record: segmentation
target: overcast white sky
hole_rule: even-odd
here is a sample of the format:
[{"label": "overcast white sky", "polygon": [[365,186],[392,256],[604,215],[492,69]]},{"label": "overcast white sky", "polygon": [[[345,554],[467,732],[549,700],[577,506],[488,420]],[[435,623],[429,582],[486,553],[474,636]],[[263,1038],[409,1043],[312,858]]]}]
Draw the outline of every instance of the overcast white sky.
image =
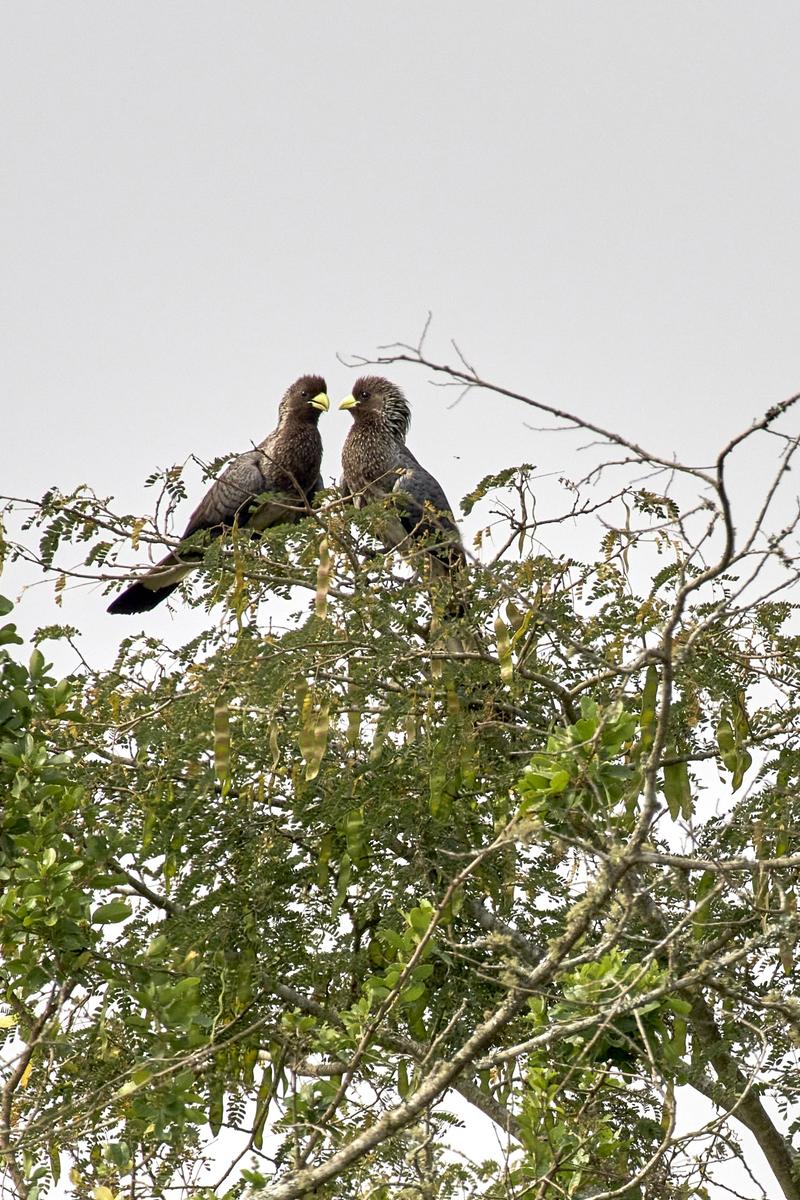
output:
[{"label": "overcast white sky", "polygon": [[[336,361],[336,352],[370,352],[380,342],[416,338],[429,308],[435,315],[432,351],[445,355],[452,335],[486,376],[701,461],[757,412],[800,386],[800,221],[797,216],[800,9],[793,3],[464,3],[375,3],[31,2],[0,7],[0,132],[3,169],[2,372],[2,490],[39,494],[49,485],[90,481],[128,509],[145,510],[153,498],[141,483],[153,467],[246,447],[273,427],[276,402],[290,381],[303,371],[322,371],[335,398],[348,392],[355,376]],[[484,473],[525,457],[541,464],[557,450],[522,426],[530,415],[513,402],[472,395],[454,412],[420,374],[395,371],[416,406],[411,445],[437,473],[454,503]],[[335,477],[348,414],[323,417],[326,476]]]},{"label": "overcast white sky", "polygon": [[[337,400],[355,379],[335,356],[418,335],[428,309],[436,316],[431,350],[444,355],[452,335],[486,376],[700,462],[757,413],[800,387],[800,153],[800,6],[788,0],[475,2],[471,0],[314,2],[6,0],[0,7],[0,142],[2,201],[0,492],[32,495],[87,480],[126,510],[146,511],[154,498],[141,484],[153,467],[245,448],[272,428],[277,400],[297,374],[321,371]],[[471,395],[454,411],[420,373],[395,371],[415,406],[411,444],[455,501],[488,471],[525,459],[544,464],[555,448],[524,428],[528,414],[512,402]],[[83,589],[68,598],[62,615],[87,628],[103,655],[132,625],[109,617],[99,592]],[[335,411],[323,418],[325,476],[334,478],[349,416]],[[24,622],[55,620],[50,590],[38,589],[23,599]],[[148,628],[180,639],[189,631],[184,618],[159,609]]]}]

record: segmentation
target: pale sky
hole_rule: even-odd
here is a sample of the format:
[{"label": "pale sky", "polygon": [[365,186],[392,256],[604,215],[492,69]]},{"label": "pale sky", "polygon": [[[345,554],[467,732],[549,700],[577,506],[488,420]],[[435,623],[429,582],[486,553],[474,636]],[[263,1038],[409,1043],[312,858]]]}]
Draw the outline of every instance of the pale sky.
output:
[{"label": "pale sky", "polygon": [[[302,372],[324,373],[333,401],[348,393],[355,377],[335,357],[417,334],[433,309],[432,354],[447,357],[452,336],[487,377],[601,422],[652,446],[703,461],[755,415],[800,387],[800,153],[800,6],[791,1],[620,0],[478,3],[471,0],[310,2],[173,0],[6,0],[0,7],[0,74],[2,411],[0,492],[39,496],[50,486],[89,482],[128,511],[147,511],[155,499],[142,480],[157,466],[246,448],[270,431],[281,392]],[[569,447],[525,429],[530,414],[512,401],[472,394],[455,410],[419,371],[392,371],[415,406],[410,444],[455,502],[486,473],[524,459],[570,472]],[[121,636],[145,627],[145,619],[110,618],[98,589],[69,592],[60,617],[86,628],[85,649],[107,658]],[[335,410],[322,419],[325,478],[334,479],[349,417]],[[26,593],[20,615],[27,628],[56,619],[50,588]],[[150,614],[147,629],[182,641],[195,626],[179,609]],[[0,587],[16,595],[24,579],[16,570]]]}]

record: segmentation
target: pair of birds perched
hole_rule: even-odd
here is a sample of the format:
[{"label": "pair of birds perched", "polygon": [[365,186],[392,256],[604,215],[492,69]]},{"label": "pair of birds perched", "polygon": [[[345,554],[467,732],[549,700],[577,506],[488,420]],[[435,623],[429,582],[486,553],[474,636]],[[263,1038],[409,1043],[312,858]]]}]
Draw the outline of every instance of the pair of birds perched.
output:
[{"label": "pair of birds perched", "polygon": [[[422,467],[405,444],[411,417],[408,402],[398,386],[380,377],[361,377],[340,407],[351,411],[354,423],[342,451],[343,493],[358,507],[392,494],[396,499],[380,523],[380,535],[387,548],[397,548],[412,561],[420,554],[433,576],[451,575],[466,565],[464,550],[447,498],[437,480]],[[324,378],[310,375],[293,382],[280,402],[277,427],[256,447],[232,461],[192,513],[181,541],[203,530],[216,537],[235,524],[258,531],[299,520],[307,513],[321,487],[322,443],[318,428],[319,415],[330,407]],[[169,596],[197,563],[199,555],[190,549],[182,556],[180,549],[165,556],[155,567],[123,591],[108,607],[110,613],[132,614],[151,610]]]}]

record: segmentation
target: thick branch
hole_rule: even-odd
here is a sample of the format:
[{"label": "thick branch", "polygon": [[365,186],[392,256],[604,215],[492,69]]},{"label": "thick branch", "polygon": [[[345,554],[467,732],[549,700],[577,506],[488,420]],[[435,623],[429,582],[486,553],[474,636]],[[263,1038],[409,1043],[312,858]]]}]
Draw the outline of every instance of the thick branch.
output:
[{"label": "thick branch", "polygon": [[384,1141],[410,1124],[444,1093],[473,1061],[518,1014],[525,1002],[525,996],[513,989],[494,1013],[477,1027],[474,1033],[451,1058],[438,1064],[409,1098],[389,1110],[371,1126],[359,1134],[322,1164],[296,1172],[290,1178],[267,1189],[264,1193],[265,1200],[294,1200],[321,1187],[338,1176],[345,1170]]},{"label": "thick branch", "polygon": [[793,1152],[787,1140],[780,1134],[755,1091],[737,1065],[716,1025],[711,1009],[699,991],[693,997],[690,1019],[695,1035],[702,1047],[703,1054],[708,1058],[726,1092],[733,1097],[736,1116],[754,1136],[766,1158],[786,1200],[800,1200],[800,1157]]},{"label": "thick branch", "polygon": [[[718,1075],[721,1085],[734,1100],[729,1109],[755,1137],[787,1200],[800,1200],[800,1183],[798,1179],[798,1159],[787,1141],[776,1128],[757,1095],[738,1066],[717,1027],[711,1010],[699,986],[689,990],[692,1006],[689,1020],[698,1044]],[[635,898],[648,923],[664,933],[668,930],[668,923],[649,891],[642,885]],[[672,965],[680,970],[682,957],[673,945],[671,951]],[[720,1103],[720,1094],[710,1094],[698,1083],[694,1085],[716,1103]]]},{"label": "thick branch", "polygon": [[54,989],[42,1012],[33,1025],[26,1045],[19,1055],[15,1065],[0,1093],[0,1157],[6,1161],[8,1169],[20,1200],[27,1200],[29,1193],[28,1185],[17,1161],[11,1142],[12,1112],[15,1095],[23,1080],[30,1065],[34,1051],[40,1042],[49,1023],[58,1012],[75,985],[75,981],[69,981]]},{"label": "thick branch", "polygon": [[[512,1113],[491,1096],[483,1091],[470,1078],[462,1077],[452,1082],[452,1088],[471,1104],[478,1109],[506,1133],[519,1140],[521,1136],[519,1123]],[[267,982],[271,990],[301,1010],[322,1018],[332,1025],[342,1026],[341,1018],[335,1011],[325,1008],[308,996],[289,986],[272,980]],[[428,1048],[409,1038],[384,1031],[375,1036],[375,1043],[422,1064],[428,1056]],[[342,1074],[347,1064],[335,1064],[339,1069],[335,1071],[330,1063],[314,1069],[313,1074],[326,1075]]]}]

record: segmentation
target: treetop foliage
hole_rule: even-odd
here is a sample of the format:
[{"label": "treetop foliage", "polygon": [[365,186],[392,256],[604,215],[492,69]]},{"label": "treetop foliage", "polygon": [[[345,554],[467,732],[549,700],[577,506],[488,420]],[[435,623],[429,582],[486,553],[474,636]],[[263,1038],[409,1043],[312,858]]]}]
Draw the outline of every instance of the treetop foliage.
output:
[{"label": "treetop foliage", "polygon": [[[573,416],[534,406],[596,435],[607,454],[585,479],[561,482],[562,507],[542,510],[537,467],[512,466],[480,481],[461,507],[480,521],[468,577],[458,585],[466,614],[454,618],[448,583],[426,580],[374,542],[379,504],[354,512],[332,492],[309,520],[253,537],[241,529],[204,546],[204,560],[178,601],[209,612],[205,630],[183,646],[127,634],[110,669],[81,665],[60,680],[47,659],[54,641],[72,645],[77,631],[53,622],[24,647],[10,600],[0,599],[0,1035],[0,1147],[9,1195],[38,1200],[65,1171],[78,1197],[290,1197],[683,1198],[709,1196],[716,1164],[738,1154],[742,1126],[758,1140],[784,1197],[800,1197],[795,1154],[800,1014],[797,971],[798,774],[797,506],[787,473],[798,444],[787,401],[723,447],[710,470],[677,463]],[[119,579],[146,546],[164,544],[164,519],[185,496],[182,472],[172,469],[149,480],[162,489],[154,518],[119,514],[87,485],[30,502],[6,497],[3,556],[46,570],[59,597],[74,578]],[[760,438],[776,451],[747,529],[735,528],[728,465]],[[496,1132],[497,1153],[466,1156],[452,1134],[467,1107]],[[425,358],[423,345],[388,352],[469,387],[492,388],[465,364],[446,368]],[[687,1085],[714,1104],[707,1124],[688,1128],[677,1116]],[[576,521],[596,529],[596,555],[583,562],[568,549]],[[266,621],[275,596],[285,600],[283,626]]]}]

